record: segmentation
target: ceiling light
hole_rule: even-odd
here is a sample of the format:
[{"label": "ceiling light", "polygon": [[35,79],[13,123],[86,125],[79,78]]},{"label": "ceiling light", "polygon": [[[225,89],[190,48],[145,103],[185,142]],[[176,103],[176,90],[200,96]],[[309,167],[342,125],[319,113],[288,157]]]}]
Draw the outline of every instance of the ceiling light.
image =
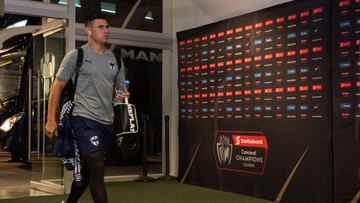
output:
[{"label": "ceiling light", "polygon": [[148,20],[153,21],[154,19],[152,13],[152,11],[149,11],[146,13],[145,20]]}]

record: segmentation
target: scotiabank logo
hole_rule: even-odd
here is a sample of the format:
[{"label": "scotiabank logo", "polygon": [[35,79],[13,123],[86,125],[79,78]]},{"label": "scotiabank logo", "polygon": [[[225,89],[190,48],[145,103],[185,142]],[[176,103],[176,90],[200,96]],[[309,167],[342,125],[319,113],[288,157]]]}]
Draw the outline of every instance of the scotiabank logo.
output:
[{"label": "scotiabank logo", "polygon": [[215,135],[214,148],[214,152],[216,165],[218,170],[224,170],[240,172],[256,174],[263,174],[267,158],[267,153],[268,145],[267,140],[263,133],[264,132],[234,131],[217,131]]},{"label": "scotiabank logo", "polygon": [[237,146],[257,147],[267,148],[267,144],[266,137],[262,136],[249,136],[233,135],[234,145]]}]

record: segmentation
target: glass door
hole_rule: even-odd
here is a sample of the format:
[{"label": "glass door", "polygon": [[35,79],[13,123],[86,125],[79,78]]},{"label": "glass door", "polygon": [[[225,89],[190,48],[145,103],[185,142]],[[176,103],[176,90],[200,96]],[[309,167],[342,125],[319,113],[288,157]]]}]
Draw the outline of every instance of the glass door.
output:
[{"label": "glass door", "polygon": [[34,39],[33,69],[31,75],[30,93],[32,98],[31,103],[31,115],[32,115],[30,127],[31,145],[32,179],[31,184],[32,188],[54,194],[60,194],[64,193],[63,174],[64,174],[62,164],[60,160],[52,154],[53,150],[53,140],[46,137],[44,129],[47,116],[47,106],[50,89],[55,77],[56,72],[66,51],[66,45],[64,25],[61,20],[52,20],[45,25],[41,31],[35,34]]}]

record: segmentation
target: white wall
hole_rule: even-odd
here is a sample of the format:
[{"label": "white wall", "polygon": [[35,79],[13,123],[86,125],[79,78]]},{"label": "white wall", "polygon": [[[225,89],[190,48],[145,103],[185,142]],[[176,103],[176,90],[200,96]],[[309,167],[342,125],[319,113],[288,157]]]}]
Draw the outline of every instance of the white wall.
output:
[{"label": "white wall", "polygon": [[172,75],[171,79],[172,83],[171,92],[171,104],[170,136],[171,134],[170,143],[170,169],[171,175],[178,176],[178,156],[179,158],[178,149],[178,102],[177,69],[178,71],[177,51],[176,32],[193,28],[208,24],[247,13],[255,11],[272,6],[290,1],[291,0],[172,0],[172,31],[173,35],[172,64]]},{"label": "white wall", "polygon": [[237,16],[259,10],[272,6],[291,1],[289,0],[180,0],[173,0],[173,30],[175,35],[176,32],[197,27],[229,18]]}]

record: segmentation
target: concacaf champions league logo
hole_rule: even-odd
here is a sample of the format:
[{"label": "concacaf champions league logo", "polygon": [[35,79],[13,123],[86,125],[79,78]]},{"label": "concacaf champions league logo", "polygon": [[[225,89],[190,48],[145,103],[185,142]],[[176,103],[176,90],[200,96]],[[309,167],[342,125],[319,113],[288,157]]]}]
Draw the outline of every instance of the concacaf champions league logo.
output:
[{"label": "concacaf champions league logo", "polygon": [[231,144],[231,138],[223,135],[218,138],[218,142],[216,144],[217,154],[219,162],[222,165],[230,165],[231,161],[232,152],[233,148],[233,144]]}]

